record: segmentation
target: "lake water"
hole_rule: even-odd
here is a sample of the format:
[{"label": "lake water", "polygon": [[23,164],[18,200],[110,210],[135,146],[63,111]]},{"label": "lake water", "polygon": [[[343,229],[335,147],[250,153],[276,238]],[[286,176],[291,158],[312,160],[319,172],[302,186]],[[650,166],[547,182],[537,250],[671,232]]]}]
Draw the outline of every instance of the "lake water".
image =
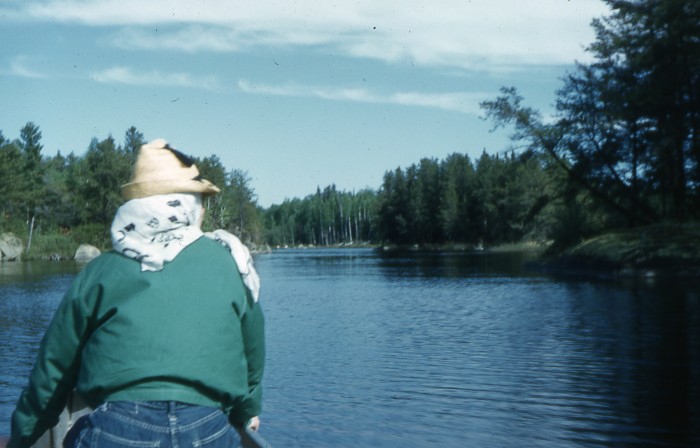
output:
[{"label": "lake water", "polygon": [[[687,447],[700,446],[700,287],[675,281],[600,282],[554,278],[523,269],[524,254],[384,254],[370,250],[283,250],[255,258],[263,281],[262,302],[266,314],[268,355],[261,434],[275,447]],[[33,361],[39,338],[78,267],[67,263],[0,264],[0,434],[9,432],[9,416]]]}]

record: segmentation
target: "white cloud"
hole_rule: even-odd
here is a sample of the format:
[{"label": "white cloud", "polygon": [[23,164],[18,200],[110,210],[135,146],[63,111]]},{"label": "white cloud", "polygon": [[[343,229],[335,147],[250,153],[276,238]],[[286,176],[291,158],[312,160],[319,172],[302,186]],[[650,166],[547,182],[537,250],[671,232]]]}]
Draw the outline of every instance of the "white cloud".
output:
[{"label": "white cloud", "polygon": [[177,50],[192,53],[199,51],[223,51],[228,52],[240,50],[235,34],[232,30],[220,29],[215,32],[210,32],[201,27],[189,26],[173,32],[145,30],[141,28],[130,27],[119,31],[114,38],[113,43],[119,47],[127,49],[166,50]]},{"label": "white cloud", "polygon": [[[434,0],[430,2],[416,0],[386,1],[367,0],[330,2],[326,0],[275,1],[255,0],[202,0],[195,2],[164,0],[49,0],[45,2],[27,1],[23,14],[40,20],[81,23],[93,26],[123,26],[128,29],[117,40],[118,45],[149,49],[176,49],[184,51],[237,51],[257,46],[311,45],[329,47],[345,55],[386,61],[409,60],[417,64],[486,69],[503,66],[528,64],[570,64],[576,59],[584,59],[583,47],[594,39],[589,20],[606,13],[607,8],[602,0]],[[141,26],[158,27],[158,34],[144,32]]]},{"label": "white cloud", "polygon": [[429,93],[409,92],[399,92],[388,94],[381,94],[362,88],[346,88],[311,86],[292,84],[275,85],[250,83],[246,80],[240,80],[237,85],[244,93],[277,96],[312,97],[335,101],[348,101],[366,103],[389,104],[435,108],[463,113],[480,114],[479,102],[491,97],[490,93],[468,92]]},{"label": "white cloud", "polygon": [[188,87],[210,90],[215,90],[219,89],[219,84],[214,77],[198,77],[185,73],[162,73],[156,70],[145,72],[135,71],[127,67],[113,67],[108,69],[90,74],[91,78],[96,81],[102,83],[115,83],[142,86],[165,86]]},{"label": "white cloud", "polygon": [[244,26],[230,27],[214,25],[187,24],[189,25],[164,27],[156,31],[131,26],[120,30],[113,39],[113,43],[123,49],[178,50],[193,53],[198,51],[231,52],[250,50],[255,47],[265,46],[270,47],[295,45],[300,46],[330,44],[327,38],[318,33],[298,32],[291,31],[283,33],[275,29],[249,29]]},{"label": "white cloud", "polygon": [[9,74],[20,77],[36,79],[47,78],[46,74],[39,72],[34,69],[29,67],[30,62],[29,59],[24,56],[16,56],[10,63],[10,69]]}]

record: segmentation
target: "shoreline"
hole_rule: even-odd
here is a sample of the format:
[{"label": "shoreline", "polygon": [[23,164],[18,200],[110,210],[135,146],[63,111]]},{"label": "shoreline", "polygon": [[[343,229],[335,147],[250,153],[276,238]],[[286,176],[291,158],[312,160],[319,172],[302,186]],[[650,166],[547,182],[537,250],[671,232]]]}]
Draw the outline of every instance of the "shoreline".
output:
[{"label": "shoreline", "polygon": [[656,225],[611,231],[584,241],[577,245],[562,252],[544,256],[540,262],[534,264],[534,268],[554,275],[593,277],[603,279],[636,278],[676,278],[692,280],[700,280],[700,225],[694,224],[677,225],[660,224]]},{"label": "shoreline", "polygon": [[[663,224],[611,231],[588,239],[573,247],[557,250],[551,241],[543,242],[529,241],[501,244],[490,247],[465,243],[386,245],[363,241],[322,246],[302,245],[283,247],[264,244],[250,246],[251,253],[264,254],[279,250],[336,249],[372,249],[388,253],[396,252],[495,253],[530,253],[536,255],[538,259],[527,263],[528,268],[554,275],[604,279],[665,277],[700,280],[700,224]],[[72,257],[54,252],[49,256],[37,250],[30,257],[21,257],[19,261],[80,262]],[[16,262],[2,259],[3,264]]]}]

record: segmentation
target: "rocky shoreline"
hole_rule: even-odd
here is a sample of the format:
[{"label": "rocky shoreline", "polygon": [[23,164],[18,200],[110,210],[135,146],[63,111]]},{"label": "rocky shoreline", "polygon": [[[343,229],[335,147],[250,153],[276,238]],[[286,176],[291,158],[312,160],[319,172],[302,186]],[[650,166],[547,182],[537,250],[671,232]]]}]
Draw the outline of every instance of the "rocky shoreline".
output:
[{"label": "rocky shoreline", "polygon": [[[2,233],[0,236],[0,262],[8,262],[21,261],[25,253],[25,243],[18,237],[11,233]],[[44,255],[40,258],[52,261],[73,260],[80,262],[87,262],[101,254],[100,248],[87,244],[80,244],[75,251],[72,256],[55,252]]]}]

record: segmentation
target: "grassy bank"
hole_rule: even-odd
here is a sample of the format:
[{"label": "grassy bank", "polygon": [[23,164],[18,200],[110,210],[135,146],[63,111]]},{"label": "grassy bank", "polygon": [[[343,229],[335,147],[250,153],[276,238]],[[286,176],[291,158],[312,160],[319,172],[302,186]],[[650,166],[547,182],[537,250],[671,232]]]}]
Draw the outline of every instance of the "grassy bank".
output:
[{"label": "grassy bank", "polygon": [[587,240],[574,247],[560,253],[548,256],[542,265],[546,270],[566,274],[594,275],[599,277],[652,276],[662,275],[689,278],[700,278],[700,224],[694,223],[682,225],[665,224],[614,231]]},{"label": "grassy bank", "polygon": [[[50,231],[43,231],[39,229],[32,234],[31,245],[29,245],[29,232],[23,229],[7,229],[6,231],[21,239],[24,250],[21,260],[70,260],[74,258],[76,251],[80,245],[85,244],[93,245],[103,251],[110,249],[110,240],[102,226],[87,225],[74,228],[69,231],[54,230]],[[4,229],[0,233],[5,233]]]}]

